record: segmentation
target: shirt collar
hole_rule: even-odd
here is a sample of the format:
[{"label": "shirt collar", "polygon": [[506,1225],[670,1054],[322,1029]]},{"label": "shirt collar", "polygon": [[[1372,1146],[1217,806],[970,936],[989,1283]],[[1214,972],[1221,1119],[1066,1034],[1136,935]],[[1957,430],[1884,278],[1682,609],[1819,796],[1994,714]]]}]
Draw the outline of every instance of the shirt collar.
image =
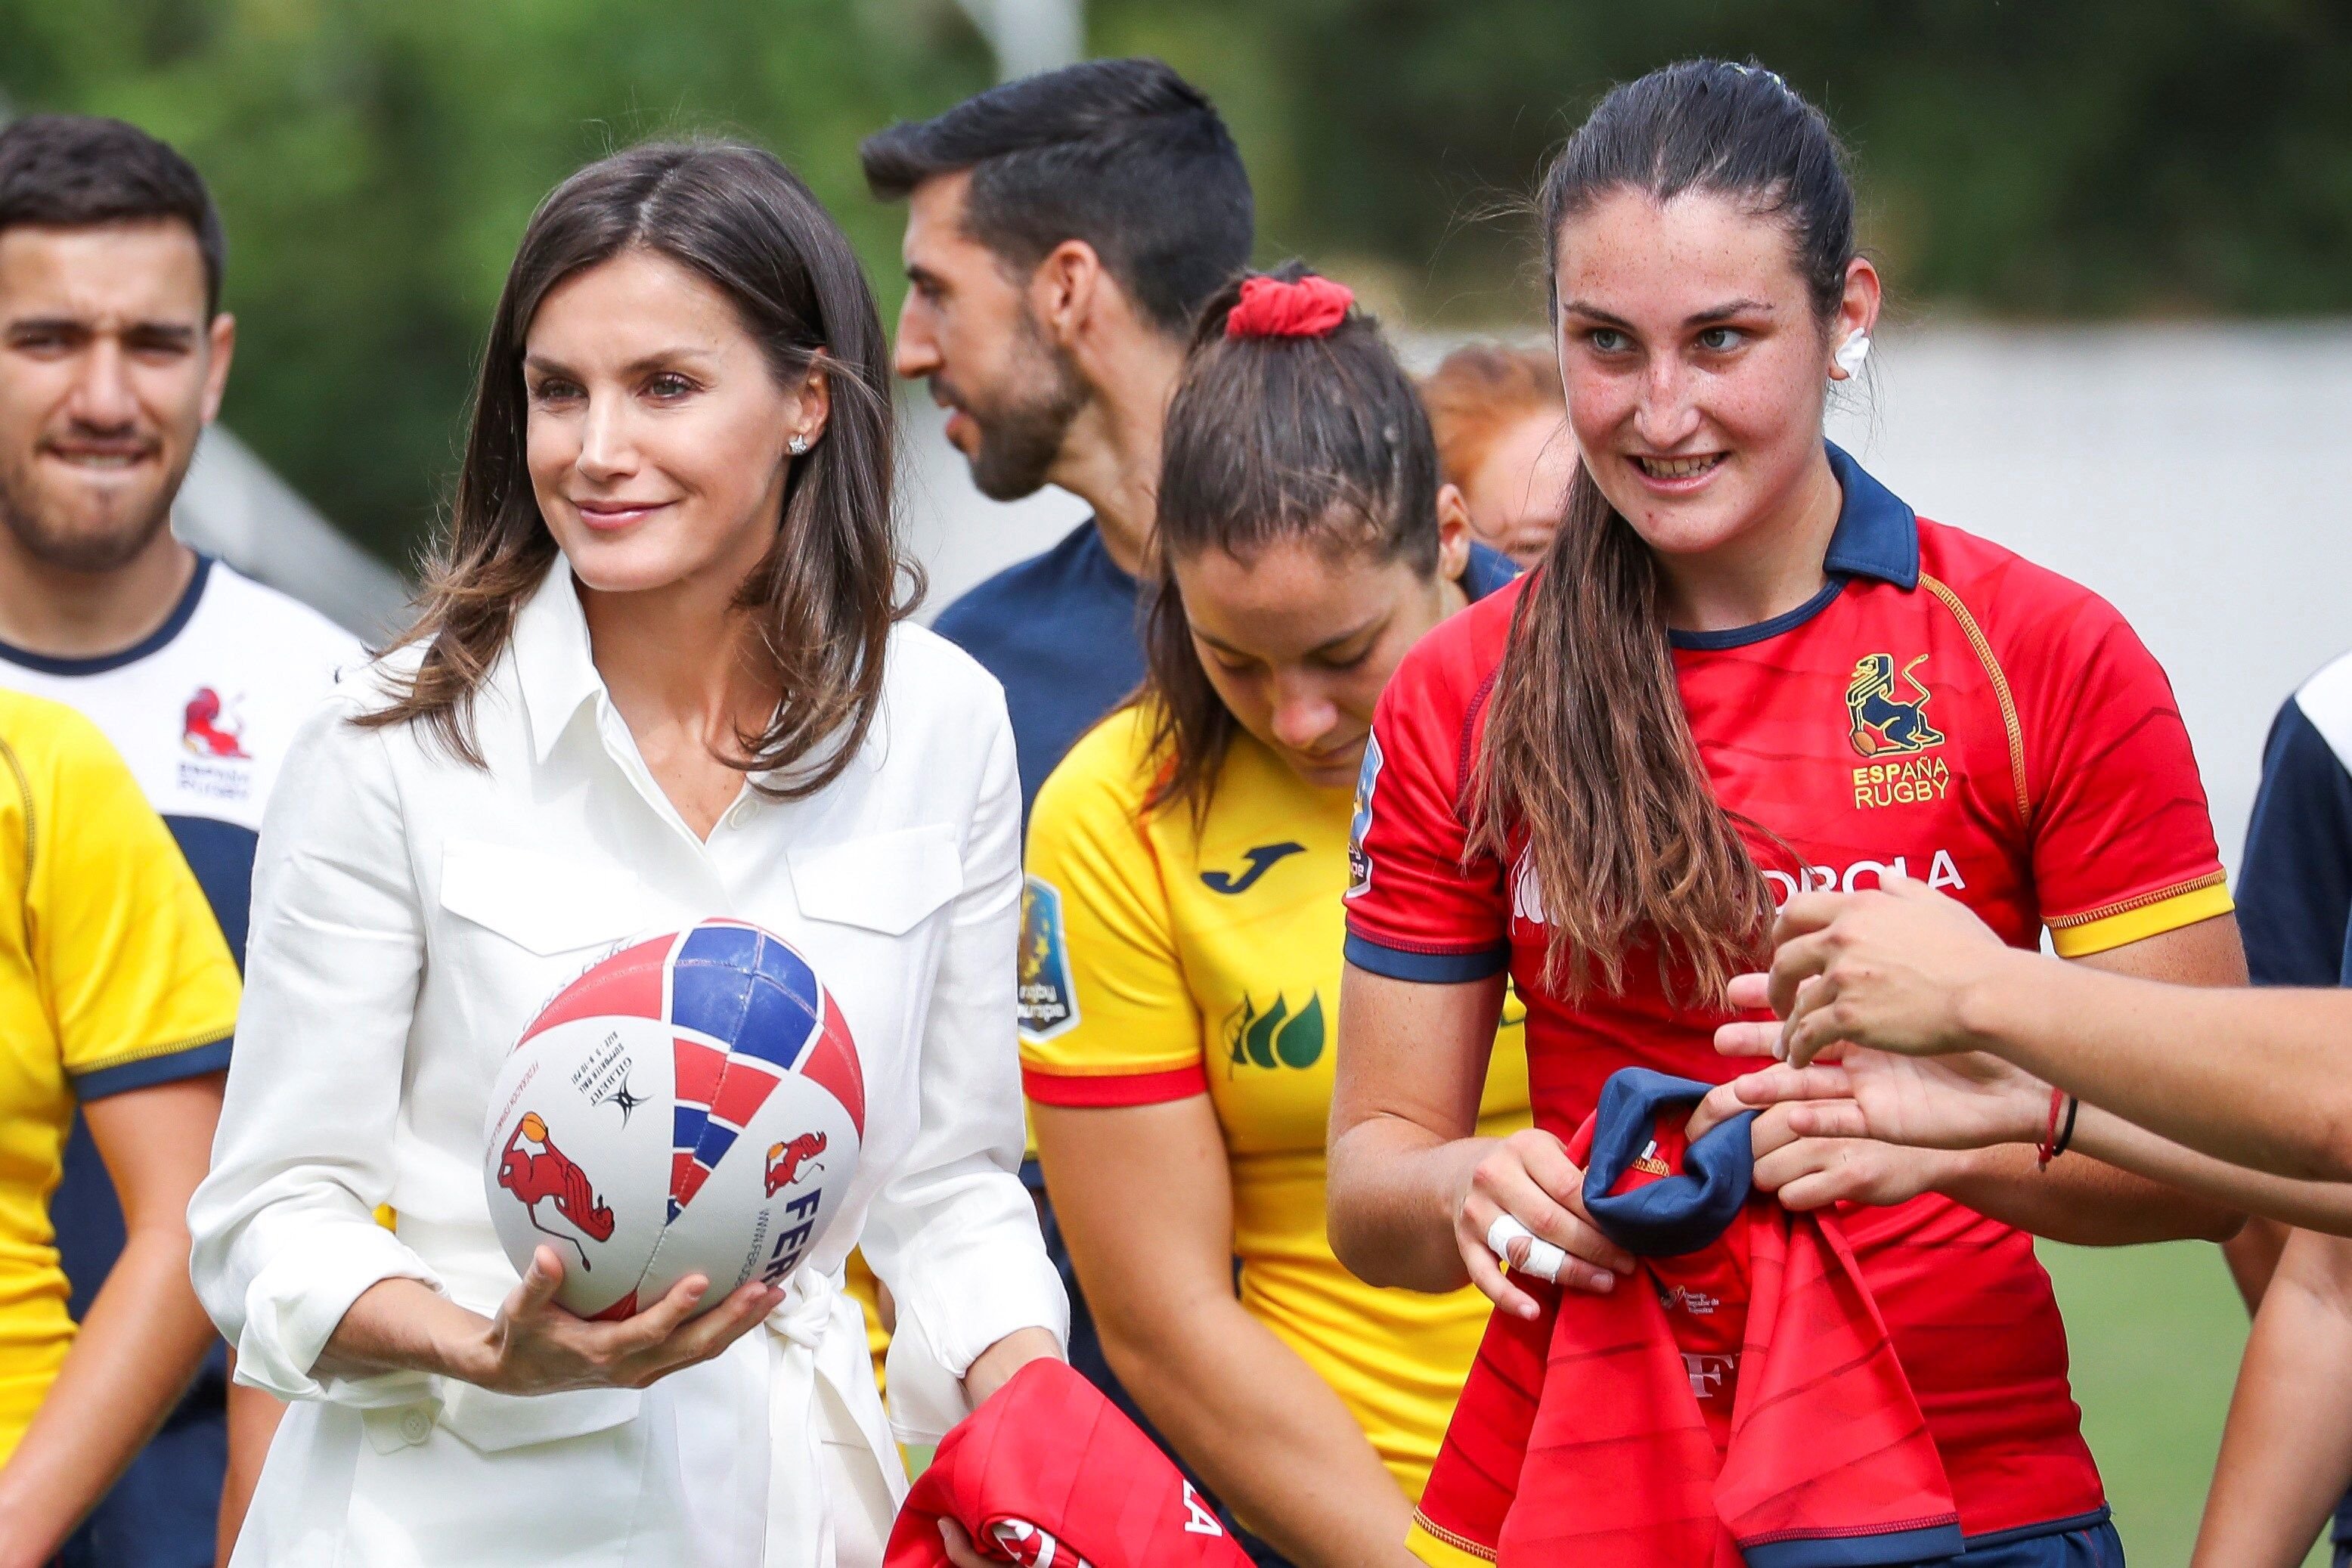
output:
[{"label": "shirt collar", "polygon": [[593,662],[588,632],[568,563],[559,555],[517,615],[510,647],[537,761],[544,763],[557,740],[583,706],[601,695],[604,688]]},{"label": "shirt collar", "polygon": [[1916,516],[1912,508],[1868,473],[1836,444],[1827,443],[1827,457],[1843,494],[1842,511],[1824,557],[1824,570],[1832,576],[1866,576],[1909,590],[1916,588],[1921,567]]},{"label": "shirt collar", "polygon": [[1469,602],[1475,603],[1507,585],[1519,574],[1519,567],[1510,557],[1475,540],[1470,542],[1469,555],[1460,581]]},{"label": "shirt collar", "polygon": [[0,660],[41,673],[67,677],[86,677],[108,672],[140,661],[159,653],[183,633],[192,620],[204,596],[214,563],[212,558],[197,552],[191,579],[163,625],[133,646],[107,654],[86,658],[51,657],[0,640]]}]

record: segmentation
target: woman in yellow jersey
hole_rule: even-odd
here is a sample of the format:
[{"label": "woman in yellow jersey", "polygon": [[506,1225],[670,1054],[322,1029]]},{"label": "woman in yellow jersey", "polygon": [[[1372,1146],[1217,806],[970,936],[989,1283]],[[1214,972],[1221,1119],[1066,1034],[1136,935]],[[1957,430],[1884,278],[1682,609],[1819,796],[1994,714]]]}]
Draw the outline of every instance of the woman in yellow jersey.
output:
[{"label": "woman in yellow jersey", "polygon": [[[1167,419],[1158,524],[1161,564],[1147,637],[1150,672],[1139,697],[1081,740],[1042,788],[1031,817],[1021,988],[1024,1073],[1046,1184],[1115,1371],[1165,1437],[1252,1530],[1301,1565],[1403,1563],[1403,1531],[1489,1311],[1475,1290],[1432,1297],[1366,1287],[1337,1263],[1324,1233],[1324,1133],[1332,1085],[1351,796],[1376,699],[1402,654],[1438,620],[1510,578],[1508,562],[1472,543],[1461,495],[1440,483],[1428,420],[1372,320],[1352,310],[1345,289],[1295,268],[1244,279],[1208,306]],[[1526,1064],[1517,1028],[1506,1026],[1482,1108],[1483,1125],[1502,1132],[1527,1124]]]}]

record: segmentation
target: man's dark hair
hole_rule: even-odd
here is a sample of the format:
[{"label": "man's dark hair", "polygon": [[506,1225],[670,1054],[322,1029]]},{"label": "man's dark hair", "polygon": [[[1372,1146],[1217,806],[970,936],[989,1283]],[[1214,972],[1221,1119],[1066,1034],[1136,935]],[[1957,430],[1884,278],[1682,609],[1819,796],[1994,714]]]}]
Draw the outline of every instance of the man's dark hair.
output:
[{"label": "man's dark hair", "polygon": [[147,220],[177,220],[187,224],[196,239],[205,267],[207,315],[218,311],[226,250],[224,228],[206,186],[194,167],[169,145],[131,124],[105,117],[35,114],[0,130],[0,231],[18,226],[72,227]]},{"label": "man's dark hair", "polygon": [[869,187],[879,199],[902,199],[924,180],[969,169],[973,173],[962,223],[967,233],[1013,265],[1031,268],[1066,239],[1084,240],[1156,327],[1173,335],[1186,334],[1202,305],[1247,264],[1254,234],[1253,194],[1238,150],[1209,100],[1160,60],[1131,58],[1091,61],[1022,79],[983,92],[928,121],[896,124],[866,139],[859,151]]}]

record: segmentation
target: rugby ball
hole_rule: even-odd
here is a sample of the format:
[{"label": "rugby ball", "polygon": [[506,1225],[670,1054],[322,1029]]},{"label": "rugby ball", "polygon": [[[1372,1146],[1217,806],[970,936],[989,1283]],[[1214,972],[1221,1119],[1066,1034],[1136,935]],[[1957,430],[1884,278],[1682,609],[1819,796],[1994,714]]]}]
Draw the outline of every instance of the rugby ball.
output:
[{"label": "rugby ball", "polygon": [[695,1310],[707,1310],[750,1279],[782,1284],[824,1235],[858,1167],[866,1100],[858,1054],[838,1008],[806,960],[782,939],[747,922],[717,919],[615,951],[563,988],[528,1026],[497,1077],[486,1121],[485,1189],[498,1237],[520,1274],[541,1245],[552,1247],[566,1269],[557,1301],[584,1318],[619,1320],[654,1303],[689,1273],[709,1279]]}]

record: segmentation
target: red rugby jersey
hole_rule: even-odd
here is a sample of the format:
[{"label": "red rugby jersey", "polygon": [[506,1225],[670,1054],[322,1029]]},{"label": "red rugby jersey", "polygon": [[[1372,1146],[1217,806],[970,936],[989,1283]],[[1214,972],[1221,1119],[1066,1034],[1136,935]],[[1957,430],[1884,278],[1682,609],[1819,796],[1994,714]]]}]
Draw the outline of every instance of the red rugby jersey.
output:
[{"label": "red rugby jersey", "polygon": [[[2033,947],[2045,925],[2062,955],[2095,953],[2231,910],[2190,744],[2165,675],[2117,612],[2094,595],[1985,541],[1924,520],[1832,446],[1843,500],[1821,595],[1786,616],[1734,632],[1674,635],[1680,693],[1712,784],[1727,808],[1780,836],[1798,858],[1743,827],[1779,899],[1801,889],[1867,888],[1891,868],[1962,899],[2012,945]],[[1565,1141],[1590,1112],[1609,1073],[1633,1064],[1719,1082],[1749,1065],[1716,1056],[1711,1037],[1724,1015],[1671,1007],[1644,958],[1629,961],[1624,989],[1570,1006],[1542,986],[1542,891],[1517,868],[1465,857],[1468,781],[1519,590],[1495,594],[1436,628],[1408,656],[1381,700],[1357,797],[1347,952],[1354,965],[1397,979],[1453,984],[1508,970],[1528,1009],[1527,1042],[1535,1121]],[[1932,1193],[1896,1207],[1845,1210],[1840,1217],[1942,1453],[1968,1536],[1978,1537],[2096,1514],[2104,1498],[2069,1390],[2064,1328],[2028,1237]]]}]

